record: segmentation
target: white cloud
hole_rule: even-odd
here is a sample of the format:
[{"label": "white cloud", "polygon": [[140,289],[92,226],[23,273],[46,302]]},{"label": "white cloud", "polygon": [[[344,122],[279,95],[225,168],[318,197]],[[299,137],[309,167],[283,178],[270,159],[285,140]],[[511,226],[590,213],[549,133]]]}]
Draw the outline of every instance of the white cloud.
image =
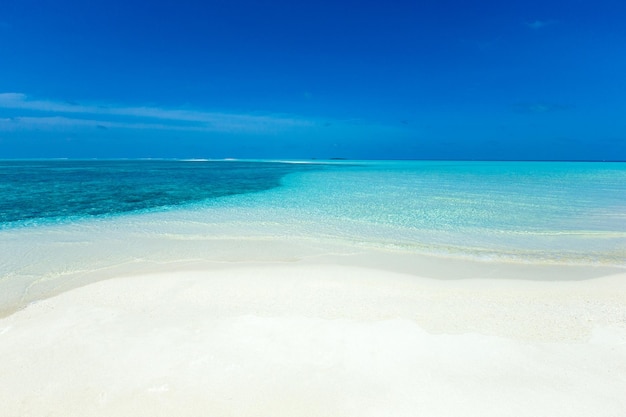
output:
[{"label": "white cloud", "polygon": [[200,126],[182,126],[153,123],[112,122],[93,119],[82,119],[59,116],[29,116],[25,117],[0,118],[0,130],[6,131],[29,130],[64,130],[72,128],[85,128],[89,129],[104,128],[160,130],[168,130],[198,132],[209,132],[215,130]]},{"label": "white cloud", "polygon": [[[54,121],[53,125],[57,126],[61,123],[74,124],[79,127],[85,125],[85,119],[66,117],[70,114],[96,116],[98,120],[89,120],[97,124],[131,128],[142,128],[172,130],[190,130],[239,133],[258,133],[287,130],[295,128],[314,126],[319,124],[314,120],[282,115],[265,115],[213,112],[140,106],[83,105],[66,102],[49,100],[34,100],[22,93],[0,93],[0,108],[19,110],[27,112],[39,112],[48,113],[46,117],[27,115],[20,116],[21,122],[40,123],[48,123]],[[132,121],[119,122],[111,119],[117,117],[123,117]]]},{"label": "white cloud", "polygon": [[121,130],[134,131],[186,132],[264,135],[282,135],[288,138],[306,137],[327,140],[332,137],[357,137],[364,138],[402,136],[411,133],[413,129],[401,123],[389,124],[382,124],[368,120],[307,118],[290,115],[274,114],[267,115],[200,111],[196,110],[164,108],[144,106],[125,106],[82,104],[58,100],[37,100],[20,93],[0,93],[0,132],[83,132],[103,133],[107,131],[118,134]]}]

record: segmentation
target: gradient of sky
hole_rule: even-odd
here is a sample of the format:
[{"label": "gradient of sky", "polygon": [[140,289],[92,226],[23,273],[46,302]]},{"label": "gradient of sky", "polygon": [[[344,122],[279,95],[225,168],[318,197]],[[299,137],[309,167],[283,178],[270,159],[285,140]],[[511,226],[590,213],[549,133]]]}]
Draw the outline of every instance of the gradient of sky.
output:
[{"label": "gradient of sky", "polygon": [[0,10],[0,158],[68,157],[73,158],[167,157],[182,158],[250,158],[535,159],[626,160],[626,0],[513,1],[491,0],[384,1],[285,1],[215,0],[200,1],[76,0],[2,0]]}]

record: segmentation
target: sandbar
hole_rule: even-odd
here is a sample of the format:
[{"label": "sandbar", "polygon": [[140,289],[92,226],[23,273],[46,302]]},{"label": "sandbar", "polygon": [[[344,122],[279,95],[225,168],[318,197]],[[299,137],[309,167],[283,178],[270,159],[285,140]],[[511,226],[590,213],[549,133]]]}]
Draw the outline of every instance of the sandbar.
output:
[{"label": "sandbar", "polygon": [[[320,256],[292,261],[213,263],[173,266],[161,273],[118,269],[115,277],[106,277],[32,302],[0,320],[0,400],[3,416],[323,416],[586,416],[626,416],[626,273],[584,270],[577,279],[521,279],[531,266],[479,266],[463,261],[446,262],[434,261],[420,269],[420,261],[392,262],[413,257],[372,251],[356,256]],[[559,269],[536,268],[548,276]],[[576,274],[564,267],[560,274]]]}]

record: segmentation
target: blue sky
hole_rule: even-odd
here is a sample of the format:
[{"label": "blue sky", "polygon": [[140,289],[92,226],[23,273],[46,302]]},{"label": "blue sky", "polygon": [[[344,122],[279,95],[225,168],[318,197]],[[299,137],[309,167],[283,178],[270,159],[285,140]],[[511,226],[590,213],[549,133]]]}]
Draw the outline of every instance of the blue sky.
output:
[{"label": "blue sky", "polygon": [[626,160],[626,2],[618,0],[520,1],[388,1],[384,2],[320,1],[135,1],[4,0],[0,13],[0,158],[60,157],[301,158],[530,159],[575,159]]}]

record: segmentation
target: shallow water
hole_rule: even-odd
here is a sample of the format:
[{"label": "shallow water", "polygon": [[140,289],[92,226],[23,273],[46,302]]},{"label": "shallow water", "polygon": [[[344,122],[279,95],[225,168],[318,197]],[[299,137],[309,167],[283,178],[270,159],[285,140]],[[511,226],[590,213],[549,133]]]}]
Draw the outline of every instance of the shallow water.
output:
[{"label": "shallow water", "polygon": [[6,161],[0,165],[2,175],[0,217],[5,232],[17,239],[21,233],[44,233],[46,225],[57,223],[69,231],[75,226],[141,230],[149,222],[149,229],[171,235],[201,224],[225,227],[229,224],[249,233],[271,233],[271,228],[293,235],[332,239],[432,253],[483,258],[508,258],[527,261],[624,265],[626,256],[626,163],[534,162],[488,162],[374,161],[303,164],[273,162],[227,161]]},{"label": "shallow water", "polygon": [[[486,162],[474,163],[417,162],[376,164],[347,172],[313,173],[301,176],[296,188],[308,191],[293,195],[288,201],[294,207],[304,206],[325,218],[340,220],[339,230],[345,230],[349,224],[355,235],[375,233],[378,239],[392,245],[484,256],[499,256],[569,262],[625,263],[626,257],[626,164],[548,163],[504,163]],[[284,192],[281,200],[288,200]]]},{"label": "shallow water", "polygon": [[[54,181],[30,161],[30,178],[18,185],[7,182],[7,168],[17,175],[16,163],[4,164],[3,191],[22,186],[22,192],[3,202],[2,216],[5,220],[0,231],[0,309],[10,310],[18,305],[126,271],[160,270],[192,263],[291,262],[332,252],[339,254],[369,249],[491,262],[626,268],[626,163],[448,162],[378,162],[370,161],[305,164],[254,162],[220,162],[133,161],[127,162],[84,162],[66,165],[86,172],[57,174]],[[92,182],[74,181],[88,176]],[[38,184],[30,189],[22,184]]]}]

